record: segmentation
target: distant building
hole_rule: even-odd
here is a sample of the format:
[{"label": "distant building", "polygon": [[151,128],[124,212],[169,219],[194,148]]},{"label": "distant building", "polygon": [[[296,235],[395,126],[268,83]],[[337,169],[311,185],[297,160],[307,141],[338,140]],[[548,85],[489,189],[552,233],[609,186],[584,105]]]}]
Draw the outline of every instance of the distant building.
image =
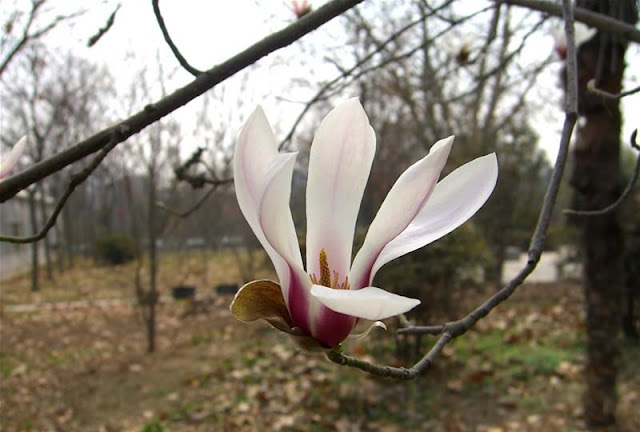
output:
[{"label": "distant building", "polygon": [[[1,204],[0,205],[0,234],[21,237],[32,235],[29,205],[29,192],[22,190],[15,197]],[[16,244],[4,242],[0,242],[0,280],[21,272],[29,270],[31,260],[31,244]],[[47,214],[52,211],[54,204],[54,200],[50,197],[46,197]],[[48,234],[52,240],[52,244],[56,243],[55,233],[52,229]],[[44,254],[44,244],[39,241],[39,252],[42,257]],[[36,194],[37,206],[40,202],[40,195]],[[38,226],[42,227],[42,222],[38,217]],[[39,216],[39,207],[36,212]]]}]

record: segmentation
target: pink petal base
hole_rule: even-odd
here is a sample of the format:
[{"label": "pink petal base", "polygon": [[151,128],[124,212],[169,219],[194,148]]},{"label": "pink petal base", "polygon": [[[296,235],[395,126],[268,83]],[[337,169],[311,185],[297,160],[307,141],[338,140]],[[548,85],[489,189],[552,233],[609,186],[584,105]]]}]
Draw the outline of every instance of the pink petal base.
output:
[{"label": "pink petal base", "polygon": [[346,339],[353,329],[358,319],[352,316],[346,315],[333,311],[325,306],[321,306],[322,310],[316,324],[316,330],[314,336],[317,340],[329,347],[335,347]]},{"label": "pink petal base", "polygon": [[296,327],[300,328],[305,334],[311,335],[311,327],[309,321],[309,294],[296,273],[293,269],[289,268],[290,272],[290,284],[288,290],[288,309],[291,316],[292,320]]}]

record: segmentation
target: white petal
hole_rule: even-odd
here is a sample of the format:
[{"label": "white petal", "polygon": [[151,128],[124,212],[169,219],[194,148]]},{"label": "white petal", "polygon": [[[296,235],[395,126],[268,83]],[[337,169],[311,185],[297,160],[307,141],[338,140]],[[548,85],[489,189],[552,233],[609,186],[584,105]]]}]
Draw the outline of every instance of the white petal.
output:
[{"label": "white petal", "polygon": [[258,208],[263,181],[266,173],[273,160],[278,154],[276,141],[265,115],[261,107],[257,107],[255,111],[251,114],[238,136],[234,158],[234,185],[239,205],[249,224],[260,240],[262,232],[258,222]]},{"label": "white petal", "polygon": [[353,287],[357,288],[370,284],[372,279],[369,275],[371,269],[378,256],[385,246],[403,231],[412,221],[427,201],[434,188],[448,157],[454,137],[452,136],[435,143],[432,147],[428,155],[408,168],[398,179],[389,192],[369,228],[363,245],[355,258],[349,279]]},{"label": "white petal", "polygon": [[597,30],[584,24],[579,22],[574,22],[574,34],[576,48],[582,44],[593,37]]},{"label": "white petal", "polygon": [[343,314],[370,320],[380,320],[407,312],[420,304],[420,300],[405,297],[394,294],[375,287],[367,287],[357,290],[342,290],[334,289],[319,285],[313,285],[311,288],[311,295],[318,299],[320,302],[330,309]]},{"label": "white petal", "polygon": [[319,255],[321,250],[325,249],[331,270],[337,272],[342,279],[348,275],[356,220],[375,151],[375,134],[362,107],[357,99],[350,99],[337,107],[328,114],[319,127],[311,147],[306,198],[307,218],[307,269],[309,273],[319,275]]},{"label": "white petal", "polygon": [[422,247],[440,238],[449,233],[472,217],[482,206],[490,196],[496,184],[498,172],[498,166],[495,152],[474,160],[457,169],[437,184],[430,198],[417,216],[407,228],[383,249],[372,268],[371,279],[382,265],[398,257]]},{"label": "white petal", "polygon": [[[364,338],[368,336],[371,331],[375,328],[381,328],[386,331],[387,329],[386,325],[381,321],[376,321],[372,323],[365,329],[365,330],[359,333],[355,334],[354,333],[350,334],[347,338],[347,340],[352,341],[359,340]],[[360,321],[363,322],[368,322],[366,321]]]},{"label": "white petal", "polygon": [[[578,47],[585,42],[592,38],[597,31],[596,29],[579,22],[574,22],[574,38],[576,47]],[[555,45],[563,47],[566,49],[566,36],[565,32],[564,27],[558,26],[551,29],[551,34],[555,41]]]},{"label": "white petal", "polygon": [[259,221],[259,206],[265,189],[264,185],[267,173],[278,155],[277,144],[271,128],[261,107],[258,107],[250,116],[238,136],[234,157],[234,187],[240,208],[253,231],[271,259],[279,278],[285,300],[289,302],[288,291],[290,280],[289,265],[271,245],[266,238]]},{"label": "white petal", "polygon": [[26,136],[23,136],[12,148],[7,154],[3,155],[0,161],[0,179],[6,176],[12,170],[19,160],[23,153],[25,148],[26,142]]},{"label": "white petal", "polygon": [[286,260],[292,268],[304,272],[303,265],[292,216],[289,205],[293,171],[295,163],[296,153],[277,155],[265,176],[264,188],[259,210],[260,224],[267,240],[280,256]]}]

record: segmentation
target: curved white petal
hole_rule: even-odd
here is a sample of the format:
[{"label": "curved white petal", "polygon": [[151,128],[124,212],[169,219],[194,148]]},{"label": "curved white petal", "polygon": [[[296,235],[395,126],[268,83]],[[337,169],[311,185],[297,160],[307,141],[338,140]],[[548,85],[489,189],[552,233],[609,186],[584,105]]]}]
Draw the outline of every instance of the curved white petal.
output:
[{"label": "curved white petal", "polygon": [[434,188],[448,157],[454,137],[452,136],[435,143],[432,147],[428,155],[408,168],[398,179],[389,192],[369,228],[364,243],[355,258],[349,279],[355,289],[370,284],[372,279],[369,275],[371,269],[378,256],[385,246],[403,231],[412,221],[427,201]]},{"label": "curved white petal", "polygon": [[234,186],[239,206],[249,225],[269,256],[278,275],[285,300],[289,301],[288,290],[290,283],[290,271],[287,263],[270,244],[266,238],[259,221],[259,206],[265,189],[264,184],[267,173],[274,160],[278,155],[277,144],[271,128],[261,107],[257,107],[250,116],[238,135],[233,162],[234,168]]},{"label": "curved white petal", "polygon": [[322,249],[326,250],[329,267],[343,278],[348,275],[356,220],[363,194],[370,171],[375,149],[375,134],[362,107],[357,99],[350,99],[332,110],[322,122],[316,134],[311,147],[306,198],[307,224],[307,269],[309,273],[319,275],[319,254]]},{"label": "curved white petal", "polygon": [[367,287],[357,290],[342,290],[334,289],[319,285],[313,285],[311,288],[311,295],[316,298],[323,304],[331,310],[347,315],[370,320],[380,320],[407,312],[420,304],[420,300],[405,297],[394,294],[375,287]]},{"label": "curved white petal", "polygon": [[261,194],[261,200],[259,210],[260,225],[268,241],[278,254],[288,262],[290,266],[299,272],[304,272],[303,265],[292,216],[289,205],[293,172],[295,163],[296,153],[276,155],[265,176],[264,189]]},{"label": "curved white petal", "polygon": [[[375,328],[381,328],[386,331],[387,330],[387,326],[381,321],[376,321],[372,323],[365,329],[365,330],[359,333],[355,334],[353,333],[348,336],[347,339],[351,341],[358,340],[362,339],[368,336],[371,331]],[[360,321],[363,322],[367,322],[365,321]]]},{"label": "curved white petal", "polygon": [[3,155],[0,161],[0,179],[6,176],[15,166],[22,155],[26,144],[26,136],[23,136],[12,148],[7,154]]},{"label": "curved white petal", "polygon": [[234,157],[234,185],[239,205],[246,219],[256,235],[260,238],[262,233],[258,221],[258,207],[260,200],[260,194],[263,188],[262,184],[266,173],[273,160],[278,154],[276,141],[265,115],[261,107],[257,107],[250,116],[238,135]]},{"label": "curved white petal", "polygon": [[482,206],[490,196],[496,184],[498,172],[497,156],[493,153],[474,160],[458,168],[437,184],[430,198],[410,225],[399,235],[385,246],[373,265],[370,280],[374,277],[380,267],[391,260],[420,248],[440,238],[449,233],[472,217]]}]

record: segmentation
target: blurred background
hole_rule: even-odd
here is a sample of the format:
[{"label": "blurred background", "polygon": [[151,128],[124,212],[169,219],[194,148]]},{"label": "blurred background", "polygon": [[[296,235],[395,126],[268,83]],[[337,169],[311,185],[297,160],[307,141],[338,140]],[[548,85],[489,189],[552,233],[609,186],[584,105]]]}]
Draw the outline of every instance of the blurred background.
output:
[{"label": "blurred background", "polygon": [[[426,375],[408,383],[377,378],[330,363],[322,356],[300,352],[285,336],[262,323],[244,324],[232,318],[227,308],[238,288],[250,280],[276,277],[269,260],[243,218],[233,193],[231,162],[237,133],[257,104],[263,106],[283,151],[299,151],[293,182],[291,207],[303,248],[305,235],[305,189],[309,147],[319,122],[335,104],[357,95],[377,135],[377,152],[358,221],[354,252],[362,242],[368,226],[395,179],[439,139],[457,136],[443,176],[476,157],[496,151],[499,162],[499,182],[489,201],[470,221],[446,237],[383,268],[374,284],[423,301],[408,317],[414,323],[431,326],[464,317],[522,269],[556,156],[564,117],[563,42],[553,35],[563,26],[560,18],[492,1],[366,1],[287,48],[276,51],[115,148],[90,177],[75,190],[44,240],[29,244],[0,243],[0,431],[409,431],[579,431],[594,427],[585,411],[585,363],[588,353],[588,308],[583,297],[584,225],[563,215],[562,209],[581,208],[569,178],[580,162],[572,152],[539,266],[518,292],[446,349]],[[17,171],[45,159],[173,92],[194,78],[175,59],[157,24],[151,1],[4,1],[0,9],[0,151],[3,155],[25,133],[29,141]],[[166,27],[183,56],[196,69],[207,70],[326,2],[242,0],[223,2],[165,1],[160,4]],[[627,319],[602,337],[615,340],[617,399],[612,410],[619,431],[640,430],[640,350],[637,339],[640,241],[640,188],[637,184],[616,213],[622,242],[615,243],[621,266],[628,271],[616,316]],[[88,164],[83,160],[39,182],[0,205],[0,234],[25,237],[41,230],[72,175]],[[396,336],[397,322],[388,319],[389,331],[375,330],[364,340],[345,343],[345,351],[377,363],[410,367],[436,342],[434,336]],[[633,175],[637,153],[627,144],[637,121],[638,93],[620,100],[618,151],[614,192],[618,194]],[[639,86],[639,45],[619,43],[615,92]],[[582,139],[587,135],[593,110],[581,108]]]}]

